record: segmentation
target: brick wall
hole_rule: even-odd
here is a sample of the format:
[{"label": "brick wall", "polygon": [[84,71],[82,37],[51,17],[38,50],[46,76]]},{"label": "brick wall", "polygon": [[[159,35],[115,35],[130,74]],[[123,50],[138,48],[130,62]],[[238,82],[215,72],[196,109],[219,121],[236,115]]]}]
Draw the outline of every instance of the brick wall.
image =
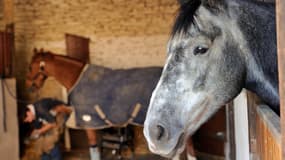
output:
[{"label": "brick wall", "polygon": [[[27,94],[24,90],[24,77],[26,73],[28,64],[32,55],[32,51],[34,47],[42,47],[58,53],[65,54],[65,48],[64,33],[70,33],[91,38],[90,50],[91,56],[91,62],[113,68],[128,68],[136,66],[143,66],[162,65],[165,58],[165,47],[177,7],[176,0],[55,0],[42,0],[38,1],[30,0],[0,0],[3,4],[3,15],[0,19],[0,30],[4,30],[5,24],[15,23],[16,54],[15,55],[15,75],[17,78],[19,94],[21,98]],[[48,95],[49,91],[42,91]]]},{"label": "brick wall", "polygon": [[39,1],[29,0],[14,0],[14,11],[13,19],[15,23],[16,55],[16,70],[15,74],[18,79],[18,85],[21,91],[20,96],[25,96],[24,90],[24,76],[26,73],[28,64],[33,53],[33,47],[44,48],[58,53],[65,54],[65,33],[69,33],[91,38],[90,51],[91,62],[113,68],[123,68],[164,65],[166,45],[173,20],[177,9],[176,0],[55,0],[43,0]]},{"label": "brick wall", "polygon": [[0,0],[0,30],[4,30],[5,29],[5,25],[13,22],[13,12],[14,6],[13,1],[15,0]]}]

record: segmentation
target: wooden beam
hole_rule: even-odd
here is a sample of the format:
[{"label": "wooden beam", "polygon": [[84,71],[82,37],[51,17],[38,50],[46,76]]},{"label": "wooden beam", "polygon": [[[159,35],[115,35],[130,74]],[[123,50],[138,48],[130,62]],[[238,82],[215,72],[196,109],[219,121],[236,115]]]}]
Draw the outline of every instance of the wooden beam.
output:
[{"label": "wooden beam", "polygon": [[277,37],[278,55],[278,59],[279,79],[279,84],[280,102],[280,108],[281,122],[282,142],[282,160],[285,160],[285,1],[283,0],[276,0],[276,12],[277,32]]},{"label": "wooden beam", "polygon": [[247,103],[248,109],[248,116],[249,124],[248,122],[249,128],[249,137],[250,153],[253,160],[255,159],[259,159],[256,157],[260,156],[257,154],[259,154],[257,148],[258,147],[257,144],[257,127],[256,123],[257,117],[257,106],[260,102],[260,98],[255,94],[253,92],[247,91],[247,99],[248,105]]},{"label": "wooden beam", "polygon": [[275,141],[275,145],[280,147],[281,143],[281,135],[280,122],[280,118],[273,110],[268,107],[270,106],[264,105],[260,105],[256,107],[258,108],[257,109],[258,119],[259,119],[264,123],[266,128],[269,132],[269,133],[272,137],[271,139]]},{"label": "wooden beam", "polygon": [[233,101],[229,103],[225,106],[226,108],[226,116],[227,128],[226,126],[227,132],[227,140],[229,144],[228,149],[229,152],[226,153],[230,160],[236,160],[236,146],[235,135],[235,131],[234,114],[234,106]]}]

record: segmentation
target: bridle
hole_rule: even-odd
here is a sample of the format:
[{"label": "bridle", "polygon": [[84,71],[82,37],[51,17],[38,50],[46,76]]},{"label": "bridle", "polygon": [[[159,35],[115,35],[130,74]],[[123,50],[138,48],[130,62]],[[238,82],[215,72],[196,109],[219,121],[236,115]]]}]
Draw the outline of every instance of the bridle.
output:
[{"label": "bridle", "polygon": [[35,84],[35,80],[37,80],[39,76],[43,75],[41,76],[43,76],[43,81],[45,81],[48,77],[48,76],[45,72],[45,65],[46,65],[45,61],[41,60],[39,65],[40,67],[39,66],[39,71],[31,78],[26,78],[32,82],[31,88],[41,88],[41,86],[37,87],[36,82]]}]

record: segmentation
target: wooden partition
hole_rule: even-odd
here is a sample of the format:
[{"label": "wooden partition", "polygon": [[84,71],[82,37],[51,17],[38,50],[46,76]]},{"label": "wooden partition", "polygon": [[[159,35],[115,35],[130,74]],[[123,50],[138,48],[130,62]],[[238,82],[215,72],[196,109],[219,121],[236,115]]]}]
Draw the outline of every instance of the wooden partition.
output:
[{"label": "wooden partition", "polygon": [[280,121],[280,117],[271,110],[268,106],[264,105],[260,105],[258,106],[257,107],[256,128],[256,133],[257,153],[259,160],[281,160],[281,134]]},{"label": "wooden partition", "polygon": [[280,106],[281,122],[282,142],[282,160],[285,160],[285,84],[284,86],[285,80],[285,76],[284,78],[285,72],[285,44],[284,46],[285,40],[285,1],[283,0],[276,0],[276,9],[277,29],[277,37],[278,55],[278,59],[279,79],[279,84],[280,102]]},{"label": "wooden partition", "polygon": [[259,99],[254,93],[248,92],[248,102],[249,124],[249,136],[250,148],[251,160],[282,160],[281,151],[281,134],[280,117],[271,109],[267,105],[263,105]]}]

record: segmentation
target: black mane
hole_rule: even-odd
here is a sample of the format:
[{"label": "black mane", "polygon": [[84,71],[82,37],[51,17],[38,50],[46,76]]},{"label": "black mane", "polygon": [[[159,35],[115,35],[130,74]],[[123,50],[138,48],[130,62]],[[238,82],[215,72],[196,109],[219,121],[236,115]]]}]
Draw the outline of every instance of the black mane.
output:
[{"label": "black mane", "polygon": [[201,4],[201,1],[199,0],[188,0],[190,1],[181,4],[178,15],[177,16],[176,21],[173,27],[172,32],[172,36],[176,34],[174,33],[179,33],[181,32],[186,33],[188,28],[192,25],[190,24],[194,24],[194,18],[196,10],[198,9]]}]

